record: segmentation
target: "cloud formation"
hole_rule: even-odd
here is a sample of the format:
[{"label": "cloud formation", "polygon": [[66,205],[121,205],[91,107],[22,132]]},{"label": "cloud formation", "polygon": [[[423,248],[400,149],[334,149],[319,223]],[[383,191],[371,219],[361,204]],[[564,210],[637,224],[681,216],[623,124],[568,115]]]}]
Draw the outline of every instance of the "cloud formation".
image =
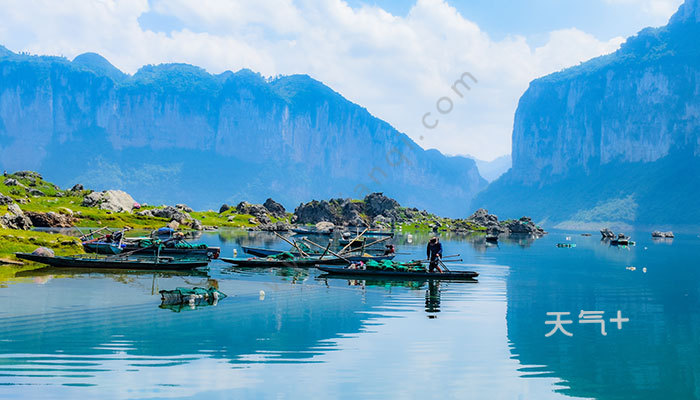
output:
[{"label": "cloud formation", "polygon": [[[448,154],[471,154],[487,160],[509,152],[513,116],[519,97],[532,79],[616,50],[624,39],[619,37],[603,41],[574,28],[550,32],[544,45],[532,46],[525,37],[514,35],[497,41],[443,0],[418,0],[406,16],[395,16],[377,7],[352,8],[342,0],[240,0],[233,2],[210,0],[93,0],[70,0],[59,2],[48,0],[6,0],[0,6],[4,21],[0,29],[0,42],[12,50],[65,56],[71,59],[82,52],[99,52],[124,72],[133,73],[142,65],[169,62],[185,62],[201,66],[213,73],[248,68],[266,75],[305,73],[321,81],[410,136],[425,148],[436,148]],[[479,81],[461,98],[450,87],[464,72],[469,72]],[[453,105],[450,113],[440,114],[435,103],[442,97],[449,97]],[[157,29],[143,22],[146,14],[172,22]],[[421,121],[427,111],[441,120],[435,129],[427,129]],[[645,0],[654,4],[663,0]]]}]

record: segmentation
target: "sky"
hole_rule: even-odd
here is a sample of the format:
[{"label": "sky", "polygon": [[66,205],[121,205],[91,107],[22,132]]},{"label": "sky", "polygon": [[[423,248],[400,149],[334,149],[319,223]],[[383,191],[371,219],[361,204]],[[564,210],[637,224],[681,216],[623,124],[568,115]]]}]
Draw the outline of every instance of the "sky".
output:
[{"label": "sky", "polygon": [[[181,62],[202,66],[213,74],[247,68],[267,76],[309,74],[408,135],[424,148],[435,148],[449,155],[471,155],[487,161],[510,152],[513,119],[518,100],[531,80],[616,50],[625,38],[648,26],[663,26],[683,0],[261,0],[64,0],[0,0],[0,43],[12,51],[64,56],[70,59],[84,52],[98,52],[123,71],[133,75],[142,65]],[[462,78],[469,88],[461,84],[453,85]]]}]

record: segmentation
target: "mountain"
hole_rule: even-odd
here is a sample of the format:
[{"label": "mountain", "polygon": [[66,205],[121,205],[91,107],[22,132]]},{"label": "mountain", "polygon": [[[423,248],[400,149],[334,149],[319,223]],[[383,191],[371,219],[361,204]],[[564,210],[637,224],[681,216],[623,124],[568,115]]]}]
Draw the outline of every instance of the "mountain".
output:
[{"label": "mountain", "polygon": [[515,116],[513,134],[513,168],[474,200],[473,206],[486,206],[491,212],[507,214],[528,214],[550,226],[591,228],[607,224],[622,226],[700,226],[700,187],[698,180],[700,169],[700,48],[696,45],[700,37],[700,0],[687,0],[665,27],[647,28],[630,38],[614,53],[594,59],[575,67],[534,80],[521,98]]},{"label": "mountain", "polygon": [[499,157],[493,160],[489,161],[480,160],[473,157],[469,157],[474,159],[480,174],[483,178],[489,182],[494,181],[510,169],[512,165],[510,154]]},{"label": "mountain", "polygon": [[370,192],[381,191],[405,204],[449,216],[467,216],[469,202],[487,183],[481,178],[473,160],[463,157],[448,157],[434,150],[426,151],[388,124],[308,75],[298,75],[267,79],[249,70],[213,75],[198,67],[185,64],[146,65],[133,75],[124,74],[99,55],[87,52],[71,61],[64,58],[15,54],[2,47],[0,51],[0,165],[5,170],[34,169],[63,187],[79,183],[98,189],[122,189],[132,194],[137,200],[150,203],[184,202],[195,208],[217,208],[224,202],[233,203],[244,200],[260,203],[270,196],[292,209],[301,202],[316,198],[344,197],[361,198]]}]

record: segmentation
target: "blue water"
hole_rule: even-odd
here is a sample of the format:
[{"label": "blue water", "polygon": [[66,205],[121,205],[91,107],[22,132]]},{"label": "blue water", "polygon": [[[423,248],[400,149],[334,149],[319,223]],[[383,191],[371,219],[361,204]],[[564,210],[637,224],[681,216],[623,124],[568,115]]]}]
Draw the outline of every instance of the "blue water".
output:
[{"label": "blue water", "polygon": [[[216,260],[205,274],[147,273],[107,273],[61,270],[28,271],[0,286],[0,398],[56,399],[93,398],[282,398],[429,398],[518,399],[588,398],[607,399],[700,399],[700,308],[698,258],[700,238],[691,234],[668,241],[653,241],[646,232],[634,234],[638,246],[619,248],[602,243],[597,236],[583,237],[573,233],[555,232],[539,240],[519,239],[488,247],[481,237],[443,235],[445,254],[460,253],[463,260],[451,268],[479,271],[478,283],[383,282],[325,278],[315,269],[238,270]],[[214,306],[177,310],[160,308],[159,289],[215,285],[229,296]],[[222,247],[222,256],[230,256],[243,245],[287,247],[272,235],[234,230],[203,235],[201,240]],[[397,237],[401,258],[421,258],[426,237]],[[557,332],[548,338],[547,312],[569,312],[571,323],[562,326],[574,336]],[[606,336],[598,323],[579,323],[581,311],[604,311]],[[607,321],[619,312],[630,321],[618,325]],[[556,248],[569,237],[576,248]]]}]

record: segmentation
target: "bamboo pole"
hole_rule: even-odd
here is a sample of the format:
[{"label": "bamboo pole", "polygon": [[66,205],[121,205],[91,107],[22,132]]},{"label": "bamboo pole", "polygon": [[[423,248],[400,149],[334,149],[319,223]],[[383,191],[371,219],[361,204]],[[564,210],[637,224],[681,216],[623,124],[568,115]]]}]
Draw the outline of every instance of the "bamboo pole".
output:
[{"label": "bamboo pole", "polygon": [[305,257],[309,257],[308,254],[307,254],[300,249],[297,245],[296,242],[292,242],[286,238],[276,232],[273,231],[274,234],[286,242],[291,245],[299,251],[300,255],[304,256]]},{"label": "bamboo pole", "polygon": [[350,240],[348,244],[342,249],[341,249],[339,253],[341,254],[350,246],[351,246],[354,241],[359,239],[360,237],[364,235],[364,233],[370,228],[365,228],[362,233],[361,233],[354,238],[355,239]]},{"label": "bamboo pole", "polygon": [[[328,253],[329,252],[337,257],[342,259],[351,264],[352,264],[352,262],[346,258],[328,249]],[[322,249],[323,249],[323,247],[311,241],[307,238],[302,238],[302,240],[306,242]]]}]

